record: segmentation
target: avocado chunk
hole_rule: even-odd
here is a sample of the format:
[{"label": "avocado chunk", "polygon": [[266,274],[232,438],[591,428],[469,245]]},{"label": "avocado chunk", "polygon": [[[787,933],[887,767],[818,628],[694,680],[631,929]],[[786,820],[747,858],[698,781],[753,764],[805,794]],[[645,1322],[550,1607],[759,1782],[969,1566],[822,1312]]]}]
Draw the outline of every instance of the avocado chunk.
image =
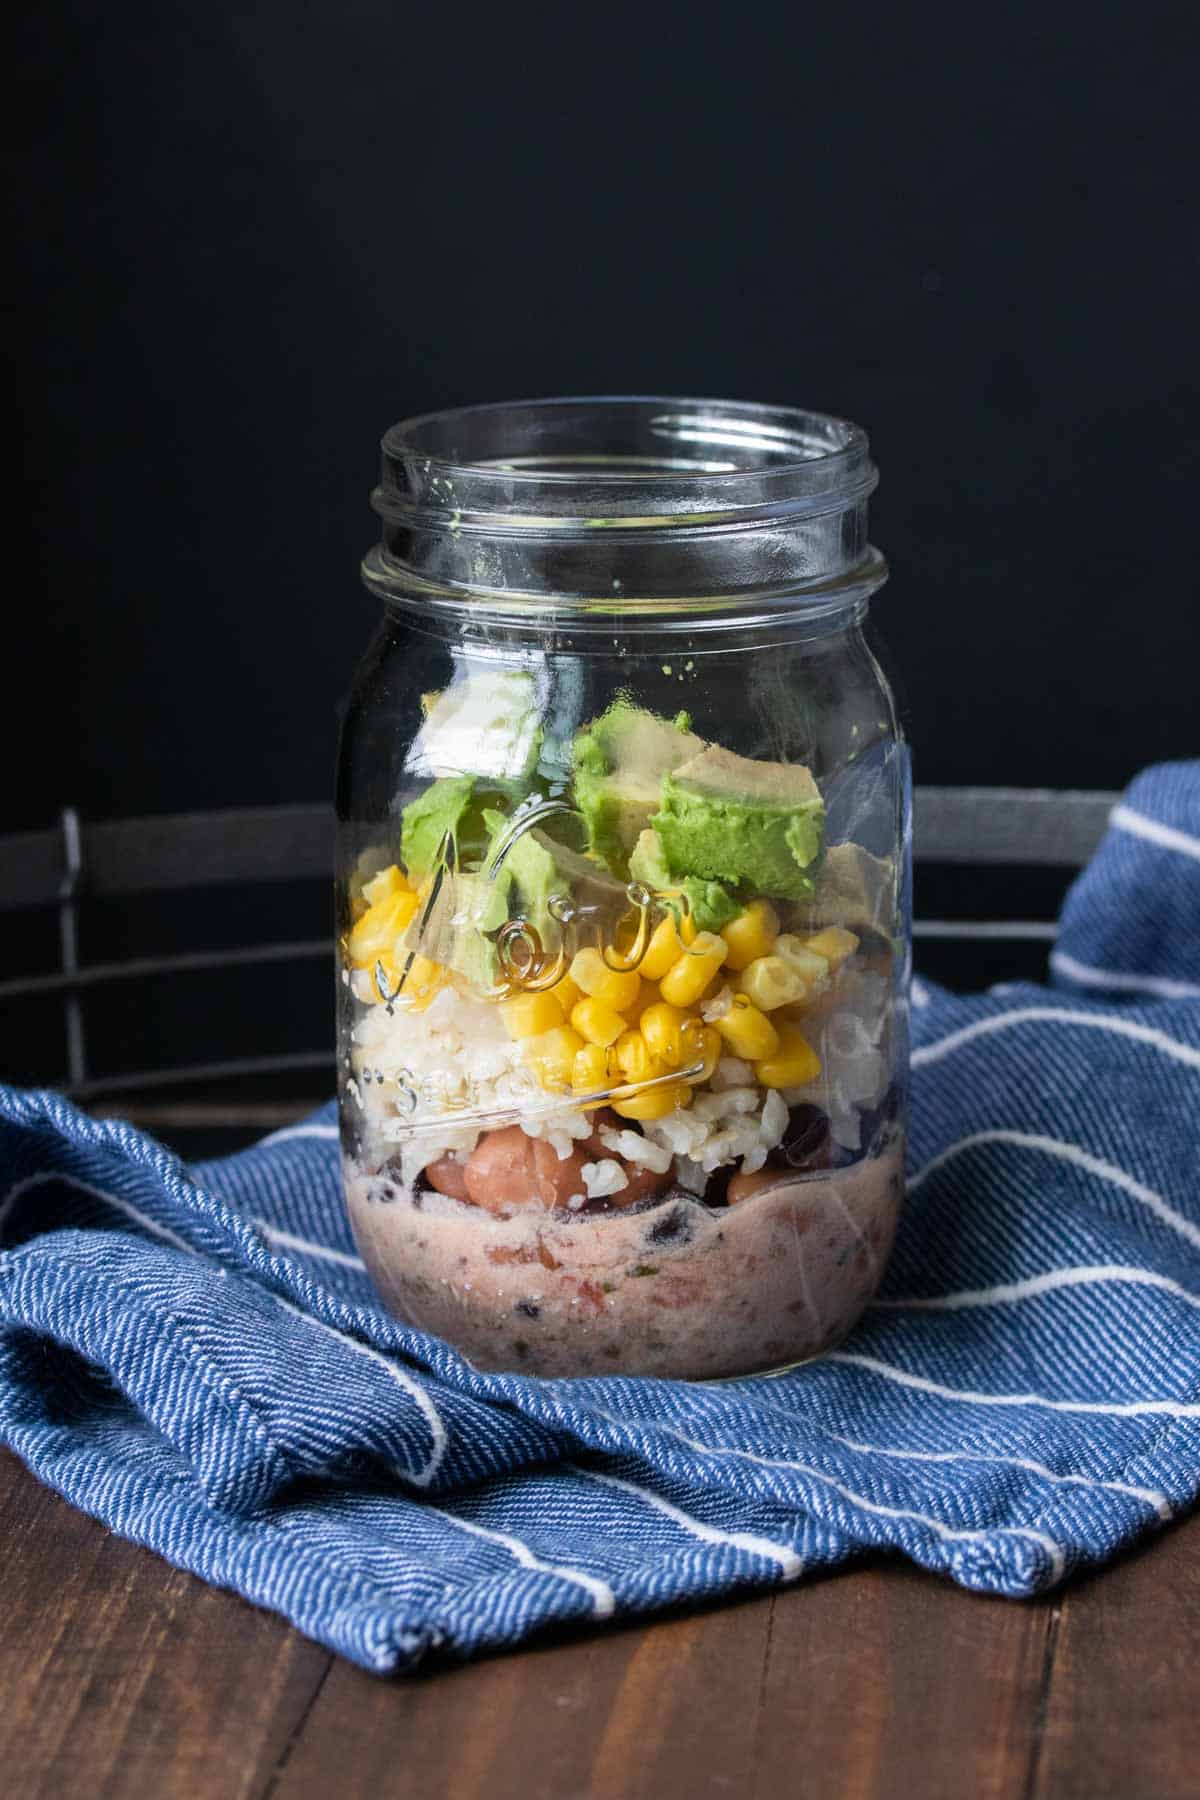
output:
[{"label": "avocado chunk", "polygon": [[448,833],[455,837],[471,803],[475,786],[475,776],[465,774],[434,780],[422,794],[403,809],[401,831],[401,856],[411,875],[426,876],[436,865],[442,843]]},{"label": "avocado chunk", "polygon": [[625,890],[600,864],[555,841],[544,828],[486,807],[481,818],[489,840],[481,868],[474,872],[445,873],[422,924],[419,914],[406,935],[406,946],[455,971],[479,992],[493,991],[503,975],[497,943],[503,926],[522,921],[533,929],[546,956],[554,959],[563,948],[569,952],[583,942],[612,937],[616,922],[630,910]]},{"label": "avocado chunk", "polygon": [[478,874],[446,870],[408,927],[403,940],[403,950],[424,956],[463,977],[473,989],[486,993],[496,984],[498,961],[494,942],[491,936],[506,916],[502,897]]},{"label": "avocado chunk", "polygon": [[676,893],[685,895],[692,918],[699,930],[718,932],[739,912],[738,904],[720,883],[693,876],[674,877],[668,867],[658,833],[650,827],[641,832],[629,860],[629,870],[631,877],[656,893]]},{"label": "avocado chunk", "polygon": [[574,800],[588,827],[589,848],[622,878],[627,872],[629,855],[659,802],[663,774],[700,753],[704,744],[689,728],[690,722],[684,713],[669,721],[618,696],[606,711],[576,736],[573,754]]},{"label": "avocado chunk", "polygon": [[812,899],[804,908],[800,923],[815,929],[831,925],[862,932],[869,929],[889,937],[896,928],[896,870],[893,860],[878,858],[851,841],[828,847],[819,870]]},{"label": "avocado chunk", "polygon": [[495,828],[484,877],[505,891],[505,917],[523,920],[533,927],[547,953],[555,954],[562,944],[565,930],[569,938],[611,937],[619,920],[630,911],[624,884],[613,878],[601,863],[557,841],[543,825],[531,824],[515,832],[502,852],[498,869],[493,866],[502,832],[514,823],[498,814],[487,815]]},{"label": "avocado chunk", "polygon": [[650,821],[659,836],[671,874],[700,876],[734,887],[741,885],[755,893],[806,901],[813,894],[824,829],[824,806],[810,771],[802,766],[746,759],[717,746],[710,746],[662,776],[662,805]]}]

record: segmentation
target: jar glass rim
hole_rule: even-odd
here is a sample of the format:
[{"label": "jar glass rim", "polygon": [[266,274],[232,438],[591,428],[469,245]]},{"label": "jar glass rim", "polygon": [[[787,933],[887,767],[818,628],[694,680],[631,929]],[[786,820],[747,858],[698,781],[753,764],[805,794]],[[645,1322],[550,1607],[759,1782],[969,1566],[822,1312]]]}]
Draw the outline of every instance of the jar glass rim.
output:
[{"label": "jar glass rim", "polygon": [[858,425],[834,415],[766,403],[653,395],[559,397],[487,403],[417,415],[393,425],[383,437],[383,476],[374,500],[378,510],[435,513],[449,510],[511,518],[587,516],[598,509],[630,523],[720,513],[735,515],[767,506],[801,510],[861,497],[876,485],[867,436]]},{"label": "jar glass rim", "polygon": [[663,611],[665,606],[737,605],[753,596],[820,606],[848,603],[855,588],[879,586],[881,562],[866,540],[867,501],[878,480],[865,431],[836,415],[762,403],[652,396],[564,397],[467,406],[402,420],[384,436],[381,480],[371,499],[383,525],[381,541],[362,566],[368,587],[401,603],[468,603],[480,611]]}]

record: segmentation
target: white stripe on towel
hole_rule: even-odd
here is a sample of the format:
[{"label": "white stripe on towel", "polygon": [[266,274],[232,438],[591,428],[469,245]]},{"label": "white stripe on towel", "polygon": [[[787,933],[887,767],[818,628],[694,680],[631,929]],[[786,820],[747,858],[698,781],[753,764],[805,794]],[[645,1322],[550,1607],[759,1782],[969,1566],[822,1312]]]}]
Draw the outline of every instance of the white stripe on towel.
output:
[{"label": "white stripe on towel", "polygon": [[336,1140],[340,1134],[337,1125],[313,1124],[305,1124],[283,1128],[262,1139],[254,1147],[259,1148],[299,1139]]},{"label": "white stripe on towel", "polygon": [[908,1180],[905,1191],[911,1193],[942,1165],[965,1150],[988,1143],[1006,1143],[1043,1152],[1078,1167],[1119,1187],[1191,1243],[1200,1248],[1200,1228],[1170,1206],[1163,1198],[1117,1166],[1092,1155],[1078,1146],[1050,1137],[1007,1129],[990,1129],[971,1134],[946,1148]]},{"label": "white stripe on towel", "polygon": [[1013,1455],[996,1455],[966,1451],[932,1452],[866,1444],[832,1433],[835,1440],[856,1453],[939,1464],[967,1461],[1018,1467],[1033,1473],[1057,1485],[1079,1485],[1120,1493],[1147,1502],[1165,1522],[1173,1516],[1173,1510],[1167,1496],[1159,1490],[1143,1488],[1135,1485],[1073,1473],[1059,1473],[1031,1459]]},{"label": "white stripe on towel", "polygon": [[847,1351],[836,1351],[826,1354],[825,1362],[859,1366],[906,1387],[950,1400],[971,1404],[1005,1406],[1037,1406],[1053,1411],[1122,1417],[1159,1414],[1179,1418],[1200,1418],[1200,1404],[1157,1398],[1119,1402],[1053,1399],[1034,1393],[995,1393],[955,1389],[872,1357]]},{"label": "white stripe on towel", "polygon": [[1167,999],[1200,998],[1200,985],[1154,975],[1108,970],[1081,963],[1064,952],[1057,950],[1051,953],[1050,962],[1054,970],[1081,985],[1109,992],[1126,993],[1146,993]]},{"label": "white stripe on towel", "polygon": [[556,1576],[583,1588],[592,1598],[594,1617],[609,1618],[615,1610],[615,1596],[609,1584],[576,1568],[550,1562],[537,1557],[523,1541],[509,1534],[465,1519],[459,1515],[426,1503],[429,1509],[466,1531],[504,1547],[522,1567]]},{"label": "white stripe on towel", "polygon": [[277,1294],[273,1296],[281,1307],[304,1322],[328,1334],[376,1364],[414,1400],[429,1426],[432,1442],[429,1458],[421,1469],[414,1471],[399,1464],[392,1465],[399,1476],[421,1488],[429,1486],[448,1449],[448,1436],[441,1415],[426,1390],[400,1366],[380,1352],[297,1307]]},{"label": "white stripe on towel", "polygon": [[43,1171],[25,1178],[14,1185],[0,1205],[0,1227],[2,1227],[15,1203],[26,1193],[41,1185],[62,1184],[79,1190],[94,1198],[123,1212],[153,1235],[176,1248],[191,1254],[198,1254],[191,1245],[129,1202],[74,1175],[53,1171]]},{"label": "white stripe on towel", "polygon": [[1066,1558],[1061,1546],[1047,1534],[1035,1529],[1018,1527],[995,1527],[985,1530],[954,1528],[933,1516],[912,1509],[892,1507],[869,1500],[833,1477],[810,1465],[792,1459],[769,1457],[740,1448],[706,1444],[689,1438],[675,1429],[660,1423],[656,1427],[704,1457],[726,1457],[746,1461],[763,1467],[794,1471],[829,1486],[851,1505],[866,1513],[893,1519],[906,1519],[923,1526],[945,1540],[976,1541],[1011,1535],[1034,1539],[1050,1554],[1055,1582],[1062,1576]]},{"label": "white stripe on towel", "polygon": [[275,1227],[260,1218],[253,1218],[252,1222],[258,1231],[274,1246],[364,1272],[366,1265],[361,1258],[295,1235]]},{"label": "white stripe on towel", "polygon": [[1050,1021],[1106,1032],[1144,1043],[1191,1067],[1200,1069],[1200,1051],[1182,1043],[1161,1031],[1133,1021],[1077,1012],[1066,1007],[1030,1006],[978,1020],[932,1043],[921,1046],[913,1051],[911,1061],[914,1066],[922,1066],[936,1061],[977,1038],[1028,1022]]},{"label": "white stripe on towel", "polygon": [[1059,1290],[1105,1283],[1126,1283],[1159,1289],[1200,1308],[1200,1297],[1169,1277],[1136,1265],[1081,1265],[1046,1272],[1017,1282],[929,1297],[883,1299],[872,1302],[873,1310],[955,1310],[1014,1302]]},{"label": "white stripe on towel", "polygon": [[725,1531],[707,1524],[684,1512],[660,1495],[629,1480],[576,1465],[568,1465],[576,1472],[589,1479],[625,1492],[666,1516],[683,1529],[702,1541],[716,1545],[732,1547],[765,1557],[778,1563],[786,1579],[791,1580],[800,1576],[804,1562],[792,1548],[750,1533]]},{"label": "white stripe on towel", "polygon": [[1169,848],[1200,861],[1200,840],[1140,813],[1121,803],[1112,810],[1109,822],[1111,826],[1161,847]]}]

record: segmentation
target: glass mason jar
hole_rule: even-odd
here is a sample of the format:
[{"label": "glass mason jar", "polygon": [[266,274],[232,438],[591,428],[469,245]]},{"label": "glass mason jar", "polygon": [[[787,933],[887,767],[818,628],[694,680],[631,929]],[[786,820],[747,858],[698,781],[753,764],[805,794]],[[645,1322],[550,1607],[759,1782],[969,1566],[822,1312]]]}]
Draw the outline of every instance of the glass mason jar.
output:
[{"label": "glass mason jar", "polygon": [[902,1194],[910,927],[909,775],[892,696],[864,632],[868,603],[887,571],[866,537],[866,504],[877,479],[863,431],[839,419],[776,407],[662,398],[556,400],[475,407],[410,420],[387,433],[375,505],[384,527],[363,571],[384,612],[345,709],[339,779],[339,1068],[345,1188],[355,1236],[382,1298],[401,1320],[447,1339],[479,1368],[554,1376],[619,1373],[712,1379],[781,1368],[819,1352],[846,1333],[874,1292],[890,1249]]}]

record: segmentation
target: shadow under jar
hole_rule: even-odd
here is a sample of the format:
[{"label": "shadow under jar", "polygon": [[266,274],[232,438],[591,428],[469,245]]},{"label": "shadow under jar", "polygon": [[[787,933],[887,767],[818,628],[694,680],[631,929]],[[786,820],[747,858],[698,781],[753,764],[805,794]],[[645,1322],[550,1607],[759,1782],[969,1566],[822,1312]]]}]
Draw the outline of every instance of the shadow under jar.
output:
[{"label": "shadow under jar", "polygon": [[363,571],[384,612],[345,709],[339,777],[339,1074],[345,1188],[354,1234],[380,1293],[400,1319],[451,1342],[479,1368],[552,1376],[620,1373],[710,1379],[778,1369],[820,1352],[847,1332],[874,1293],[891,1246],[902,1193],[910,936],[909,769],[891,694],[864,630],[869,600],[887,573],[865,530],[875,473],[863,431],[839,419],[789,409],[695,399],[557,399],[471,408],[410,420],[387,433],[376,505],[384,530]]}]

